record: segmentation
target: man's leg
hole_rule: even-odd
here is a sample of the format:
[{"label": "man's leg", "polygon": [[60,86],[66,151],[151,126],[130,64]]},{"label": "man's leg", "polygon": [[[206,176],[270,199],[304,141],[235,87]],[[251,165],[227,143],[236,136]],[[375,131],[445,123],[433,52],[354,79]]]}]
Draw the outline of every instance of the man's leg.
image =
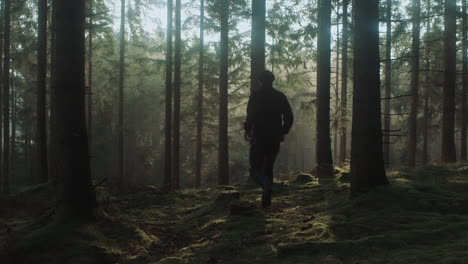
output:
[{"label": "man's leg", "polygon": [[280,142],[278,141],[272,141],[268,146],[267,150],[265,154],[265,170],[264,187],[262,199],[262,203],[265,208],[271,205],[271,196],[273,181],[273,177],[274,163],[279,152]]},{"label": "man's leg", "polygon": [[264,184],[263,176],[264,158],[264,152],[262,147],[259,143],[258,140],[252,139],[250,143],[249,164],[250,162],[250,176],[253,181],[257,184],[263,188]]}]

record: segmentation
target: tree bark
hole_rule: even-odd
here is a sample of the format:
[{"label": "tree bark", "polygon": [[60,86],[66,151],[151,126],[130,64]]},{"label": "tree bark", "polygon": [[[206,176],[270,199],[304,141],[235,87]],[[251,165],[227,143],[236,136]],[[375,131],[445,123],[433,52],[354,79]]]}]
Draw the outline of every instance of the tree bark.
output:
[{"label": "tree bark", "polygon": [[125,74],[125,13],[126,15],[125,6],[125,0],[121,0],[121,13],[120,36],[120,42],[119,65],[119,80],[118,103],[118,159],[118,172],[120,185],[123,186],[124,178],[124,96]]},{"label": "tree bark", "polygon": [[317,44],[318,48],[317,69],[317,110],[316,114],[317,122],[317,146],[316,150],[317,158],[317,171],[319,179],[333,177],[333,161],[331,147],[330,122],[330,97],[331,61],[330,63],[331,53],[330,43],[331,37],[331,1],[327,0],[319,0],[318,29],[319,30]]},{"label": "tree bark", "polygon": [[412,13],[412,34],[411,77],[411,84],[410,82],[411,90],[411,106],[409,119],[408,156],[408,167],[412,168],[416,166],[417,135],[417,122],[419,99],[419,76],[420,54],[419,56],[420,48],[420,27],[421,5],[421,0],[413,0]]},{"label": "tree bark", "polygon": [[[17,93],[16,88],[15,81],[12,77],[11,83],[12,97],[11,103],[12,101],[12,122],[11,129],[12,127],[11,146],[11,157],[10,161],[11,171],[11,178],[13,181],[16,177],[15,178],[16,170],[16,139],[17,135],[16,131],[17,127]],[[15,60],[12,60],[12,65],[14,61]]]},{"label": "tree bark", "polygon": [[172,66],[172,24],[173,2],[172,0],[167,0],[167,21],[166,44],[166,66],[165,89],[165,137],[164,164],[164,181],[163,185],[166,190],[170,190],[172,183]]},{"label": "tree bark", "polygon": [[384,157],[384,161],[387,165],[387,168],[390,164],[390,139],[391,121],[391,117],[390,113],[391,109],[391,100],[390,100],[392,92],[392,63],[391,59],[392,39],[392,0],[387,0],[386,15],[386,35],[385,68],[385,98],[388,98],[384,102],[384,128],[385,134],[383,138],[384,143],[383,147]]},{"label": "tree bark", "polygon": [[260,87],[259,78],[260,74],[265,70],[265,44],[266,8],[266,0],[252,0],[252,17],[251,46],[251,93]]},{"label": "tree bark", "polygon": [[38,65],[37,70],[37,143],[38,169],[37,171],[40,184],[48,181],[47,140],[46,110],[47,65],[47,0],[38,0],[38,43],[37,47],[38,51],[37,60]]},{"label": "tree bark", "polygon": [[174,107],[173,136],[173,149],[172,188],[177,190],[180,189],[180,114],[181,78],[181,11],[181,0],[176,0],[175,5],[175,33],[174,76]]},{"label": "tree bark", "polygon": [[445,19],[444,42],[444,58],[445,62],[444,75],[443,100],[442,132],[442,155],[441,159],[443,164],[456,162],[455,136],[455,101],[456,79],[456,17],[457,13],[456,4],[456,0],[445,0]]},{"label": "tree bark", "polygon": [[[431,89],[430,80],[430,45],[429,41],[426,41],[425,46],[425,81],[424,90],[425,88],[424,95],[424,114],[422,130],[423,138],[422,161],[423,165],[427,165],[429,160],[429,131],[431,119],[430,114],[430,87]],[[429,18],[426,23],[426,31],[431,33],[431,23]],[[431,1],[427,0],[426,7],[427,5],[427,13],[430,14],[431,10]]]},{"label": "tree bark", "polygon": [[88,49],[88,79],[87,110],[87,114],[88,136],[88,140],[90,148],[91,152],[93,148],[93,89],[92,85],[93,77],[93,38],[94,34],[93,30],[93,0],[89,0],[89,14]]},{"label": "tree bark", "polygon": [[91,180],[89,160],[89,151],[87,139],[85,104],[85,76],[84,72],[85,66],[85,45],[84,34],[85,10],[84,1],[57,0],[56,47],[56,68],[57,86],[55,92],[55,103],[57,110],[57,127],[58,157],[58,173],[63,179],[61,191],[61,202],[59,206],[59,215],[63,221],[91,220],[94,216],[94,210],[96,206],[96,197]]},{"label": "tree bark", "polygon": [[380,102],[380,73],[379,50],[379,0],[356,0],[353,2],[354,22],[354,84],[353,107],[352,136],[351,163],[351,189],[353,194],[367,191],[371,188],[380,185],[388,184],[385,172],[382,147],[381,115]]},{"label": "tree bark", "polygon": [[461,133],[461,158],[463,161],[467,161],[467,137],[468,115],[467,104],[468,82],[468,53],[467,55],[468,45],[467,35],[468,27],[468,16],[466,6],[466,0],[463,0],[462,3],[462,62],[462,100],[461,107],[462,115],[461,120],[462,118]]},{"label": "tree bark", "polygon": [[343,16],[342,21],[343,25],[342,34],[342,76],[341,99],[341,119],[340,121],[341,125],[340,148],[340,161],[342,165],[346,162],[347,154],[347,124],[348,122],[347,117],[349,113],[347,109],[348,107],[347,103],[348,99],[348,93],[347,89],[348,85],[348,42],[349,38],[348,33],[348,8],[349,0],[343,0]]},{"label": "tree bark", "polygon": [[340,69],[339,65],[340,59],[340,37],[339,18],[340,14],[339,13],[339,7],[337,4],[336,9],[337,18],[336,23],[337,23],[336,30],[337,37],[336,44],[336,61],[335,84],[335,108],[334,106],[335,112],[334,118],[335,120],[334,132],[333,149],[333,159],[335,160],[339,160],[338,147],[338,131],[340,124],[339,111],[339,87]]},{"label": "tree bark", "polygon": [[[3,68],[4,46],[4,26],[5,20],[4,22],[5,14],[5,1],[1,1],[0,6],[1,10],[0,17],[0,35],[1,33],[0,40],[0,82],[3,86],[4,72]],[[3,192],[4,188],[8,182],[5,182],[5,178],[3,174],[3,167],[2,163],[3,157],[3,143],[1,139],[0,142],[0,176],[1,186],[0,192]],[[3,89],[0,89],[0,131],[2,131],[3,121]]]},{"label": "tree bark", "polygon": [[228,61],[229,27],[229,0],[221,0],[221,11],[220,15],[221,21],[221,30],[220,53],[220,88],[219,111],[219,132],[218,155],[218,184],[223,185],[229,184],[228,143]]},{"label": "tree bark", "polygon": [[10,108],[9,104],[10,100],[10,44],[11,14],[11,0],[5,0],[4,21],[4,49],[3,53],[4,57],[3,70],[3,145],[3,174],[4,180],[3,193],[8,195],[10,191],[9,188],[10,172],[9,168],[10,160]]},{"label": "tree bark", "polygon": [[50,105],[50,111],[49,134],[50,139],[49,152],[49,178],[54,185],[58,184],[57,163],[56,161],[57,157],[57,151],[56,118],[55,91],[57,86],[56,81],[56,40],[56,14],[57,10],[56,5],[57,0],[52,0],[51,5],[52,5],[51,24],[50,64],[50,93],[49,97]]},{"label": "tree bark", "polygon": [[199,67],[198,86],[197,109],[197,124],[196,147],[196,163],[195,168],[196,172],[195,187],[198,188],[201,186],[201,180],[202,158],[202,148],[203,116],[203,97],[204,75],[203,69],[204,67],[204,5],[204,0],[200,0],[200,28]]}]

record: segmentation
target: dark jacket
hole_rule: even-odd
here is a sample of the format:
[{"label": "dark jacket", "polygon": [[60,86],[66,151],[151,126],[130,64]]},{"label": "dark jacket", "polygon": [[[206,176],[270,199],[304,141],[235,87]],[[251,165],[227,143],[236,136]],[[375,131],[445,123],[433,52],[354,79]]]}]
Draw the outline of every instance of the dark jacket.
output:
[{"label": "dark jacket", "polygon": [[279,138],[288,133],[292,126],[294,119],[290,105],[285,95],[273,88],[265,88],[252,93],[249,99],[247,110],[247,118],[244,124],[244,129],[249,132],[253,130],[253,138]]}]

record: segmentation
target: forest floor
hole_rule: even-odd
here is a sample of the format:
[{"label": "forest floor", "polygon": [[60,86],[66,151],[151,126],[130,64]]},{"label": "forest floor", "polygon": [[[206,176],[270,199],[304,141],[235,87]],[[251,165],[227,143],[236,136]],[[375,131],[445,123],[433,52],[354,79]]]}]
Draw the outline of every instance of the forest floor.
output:
[{"label": "forest floor", "polygon": [[311,176],[302,176],[290,181],[275,182],[272,208],[264,211],[260,206],[261,190],[248,185],[224,186],[167,194],[154,187],[148,186],[121,197],[114,196],[103,187],[97,189],[100,206],[96,223],[77,226],[67,226],[50,223],[53,195],[48,186],[40,186],[24,191],[9,201],[2,201],[0,215],[0,251],[1,263],[93,264],[101,263],[138,264],[221,263],[225,264],[280,263],[324,263],[328,264],[351,263],[448,263],[459,264],[468,263],[468,165],[459,164],[448,167],[431,166],[409,171],[396,171],[388,173],[391,184],[351,199],[345,173],[341,173],[334,184],[321,185]]}]

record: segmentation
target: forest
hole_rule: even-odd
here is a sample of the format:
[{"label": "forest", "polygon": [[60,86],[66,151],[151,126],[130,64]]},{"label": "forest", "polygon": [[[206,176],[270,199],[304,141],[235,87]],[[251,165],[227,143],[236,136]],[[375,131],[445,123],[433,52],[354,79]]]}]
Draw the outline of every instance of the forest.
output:
[{"label": "forest", "polygon": [[0,0],[0,264],[248,264],[363,263],[426,264],[430,263],[459,264],[468,262],[468,41],[467,0]]}]

